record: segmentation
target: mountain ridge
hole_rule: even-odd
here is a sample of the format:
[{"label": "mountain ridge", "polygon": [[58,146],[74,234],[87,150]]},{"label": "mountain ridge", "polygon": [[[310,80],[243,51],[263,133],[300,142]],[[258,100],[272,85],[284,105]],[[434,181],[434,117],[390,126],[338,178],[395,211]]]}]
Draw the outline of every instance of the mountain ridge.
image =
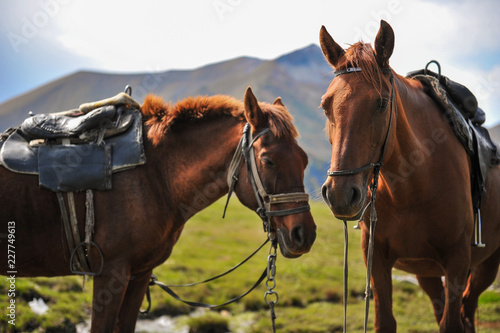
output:
[{"label": "mountain ridge", "polygon": [[223,94],[232,96],[241,100],[247,87],[251,86],[259,101],[272,102],[276,97],[280,96],[295,120],[295,124],[300,134],[299,143],[309,155],[309,165],[306,176],[306,186],[310,189],[317,189],[323,181],[331,152],[331,148],[324,134],[324,114],[317,109],[324,91],[333,77],[331,68],[324,59],[319,46],[312,44],[301,49],[295,50],[270,60],[244,56],[206,65],[195,69],[185,69],[143,73],[108,73],[84,70],[68,74],[6,101],[0,104],[0,132],[10,127],[16,127],[28,116],[28,112],[39,113],[48,113],[77,108],[80,104],[113,96],[124,89],[126,85],[132,86],[132,97],[141,103],[149,92],[160,96],[173,103],[189,96]]},{"label": "mountain ridge", "polygon": [[[28,116],[28,112],[39,113],[54,112],[76,108],[82,103],[99,100],[115,95],[128,85],[132,86],[132,96],[141,103],[147,94],[154,93],[173,103],[188,96],[203,95],[226,94],[242,100],[246,87],[250,86],[260,101],[272,102],[276,97],[280,96],[295,120],[295,124],[300,134],[299,143],[309,155],[309,165],[305,177],[308,190],[318,191],[325,178],[325,171],[329,166],[331,147],[324,132],[325,116],[318,108],[323,94],[333,78],[333,71],[324,59],[319,46],[312,44],[301,49],[295,50],[270,60],[244,56],[206,65],[195,69],[184,69],[145,73],[108,73],[83,70],[68,74],[6,101],[0,104],[0,131],[17,126]],[[490,135],[495,142],[500,142],[500,124],[489,129]]]}]

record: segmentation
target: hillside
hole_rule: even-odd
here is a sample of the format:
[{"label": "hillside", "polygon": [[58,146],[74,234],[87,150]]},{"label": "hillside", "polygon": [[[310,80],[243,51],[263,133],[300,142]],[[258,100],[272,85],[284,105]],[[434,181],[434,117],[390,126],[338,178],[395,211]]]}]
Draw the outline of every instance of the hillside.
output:
[{"label": "hillside", "polygon": [[166,100],[174,102],[188,96],[201,95],[226,94],[241,99],[247,86],[251,86],[259,100],[271,102],[278,96],[282,97],[283,101],[295,119],[295,123],[301,135],[299,142],[309,155],[310,165],[306,179],[308,190],[317,189],[323,181],[331,152],[330,146],[324,134],[324,114],[317,109],[323,94],[333,75],[330,66],[326,63],[318,46],[312,45],[290,53],[273,60],[262,60],[248,57],[244,57],[209,65],[193,70],[173,70],[164,72],[133,74],[113,74],[82,71],[63,77],[17,97],[0,104],[0,131],[18,125],[28,116],[28,112],[41,113],[52,112],[76,108],[82,103],[110,97],[123,90],[128,83],[133,89],[132,96],[141,103],[148,93],[160,95]]}]

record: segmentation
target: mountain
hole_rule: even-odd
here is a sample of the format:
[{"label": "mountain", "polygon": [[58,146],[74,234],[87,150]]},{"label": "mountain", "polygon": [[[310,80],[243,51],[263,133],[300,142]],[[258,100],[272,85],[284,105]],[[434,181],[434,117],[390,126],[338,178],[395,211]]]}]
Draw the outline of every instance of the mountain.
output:
[{"label": "mountain", "polygon": [[309,165],[306,176],[306,185],[309,191],[317,190],[324,181],[331,153],[331,148],[324,132],[325,120],[323,113],[318,109],[321,99],[333,76],[331,67],[325,61],[319,47],[314,44],[272,60],[264,60],[248,57],[242,57],[206,66],[192,70],[175,70],[136,74],[117,74],[82,71],[65,76],[0,104],[0,132],[8,128],[17,126],[28,116],[28,112],[39,113],[47,113],[77,108],[80,104],[113,96],[124,89],[126,85],[132,86],[132,97],[141,103],[148,93],[153,93],[173,102],[189,96],[202,95],[227,94],[242,100],[246,86],[250,86],[260,101],[272,102],[277,96],[281,96],[285,105],[295,118],[295,123],[301,135],[299,143],[309,155]]}]

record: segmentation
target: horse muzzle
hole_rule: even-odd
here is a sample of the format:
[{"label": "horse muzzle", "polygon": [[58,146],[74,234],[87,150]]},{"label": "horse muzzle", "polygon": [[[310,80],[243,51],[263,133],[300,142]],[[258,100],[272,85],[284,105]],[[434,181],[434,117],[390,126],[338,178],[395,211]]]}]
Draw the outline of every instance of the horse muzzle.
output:
[{"label": "horse muzzle", "polygon": [[367,187],[361,185],[356,182],[349,181],[348,177],[344,177],[336,179],[329,177],[322,187],[322,197],[336,218],[343,220],[358,220],[362,212],[367,199]]},{"label": "horse muzzle", "polygon": [[[278,227],[276,231],[276,235],[282,255],[287,258],[295,258],[299,257],[303,254],[309,252],[316,238],[316,226],[314,223],[310,212],[305,212],[299,215],[307,215],[303,219],[308,219],[313,223],[306,223],[302,220],[301,223],[294,223],[294,226],[290,228],[282,227]],[[282,218],[285,219],[290,218],[290,216]]]}]

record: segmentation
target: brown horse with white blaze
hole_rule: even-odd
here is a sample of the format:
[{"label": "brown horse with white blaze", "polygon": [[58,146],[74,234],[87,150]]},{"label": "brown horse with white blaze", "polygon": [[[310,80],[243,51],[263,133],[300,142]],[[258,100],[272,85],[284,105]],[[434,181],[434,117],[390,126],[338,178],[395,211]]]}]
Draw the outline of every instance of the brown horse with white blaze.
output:
[{"label": "brown horse with white blaze", "polygon": [[371,278],[374,288],[375,332],[396,332],[396,322],[392,310],[392,286],[391,271],[393,267],[416,274],[420,285],[429,296],[434,308],[434,314],[442,332],[474,332],[474,316],[479,296],[495,279],[500,261],[500,168],[492,167],[487,177],[486,192],[481,208],[484,248],[471,247],[474,227],[470,177],[471,161],[438,106],[424,91],[419,81],[408,79],[396,74],[389,66],[395,40],[393,29],[383,20],[373,49],[370,44],[356,43],[346,50],[337,44],[323,26],[320,32],[320,42],[324,56],[338,74],[332,81],[323,97],[322,106],[327,117],[326,128],[332,147],[332,156],[328,179],[323,186],[323,195],[335,216],[344,220],[355,220],[361,217],[362,247],[366,260],[369,235],[370,209],[362,216],[365,207],[373,192],[368,188],[374,177],[374,168],[381,168],[375,205],[378,218],[374,240],[373,268]]},{"label": "brown horse with white blaze", "polygon": [[[173,105],[164,102],[158,97],[149,95],[142,106],[146,164],[129,171],[113,174],[113,190],[105,192],[95,192],[95,231],[93,239],[103,252],[104,264],[102,274],[94,278],[91,332],[134,332],[135,324],[153,269],[168,258],[183,229],[185,222],[193,215],[228,193],[227,168],[234,154],[246,122],[254,134],[270,129],[253,143],[258,174],[268,194],[304,192],[303,179],[308,157],[297,143],[298,132],[292,123],[292,117],[279,98],[272,104],[258,102],[249,87],[242,102],[227,96],[198,97],[188,98]],[[0,220],[5,231],[9,222],[15,222],[17,277],[52,276],[70,275],[70,254],[62,228],[60,211],[55,193],[39,189],[37,176],[16,174],[0,166]],[[271,218],[271,232],[276,234],[282,254],[289,258],[295,258],[309,251],[315,239],[316,227],[309,210]],[[233,191],[244,205],[254,210],[259,206],[244,165],[241,161],[238,181]],[[85,221],[85,193],[76,193],[75,197],[78,221]],[[282,202],[272,206],[272,210],[290,210],[305,205],[304,202]],[[100,263],[100,257],[95,248],[90,248],[89,263]],[[0,238],[0,249],[7,254],[7,238]],[[1,274],[8,272],[6,259],[0,263]],[[80,234],[84,234],[84,224],[79,223]]]}]

